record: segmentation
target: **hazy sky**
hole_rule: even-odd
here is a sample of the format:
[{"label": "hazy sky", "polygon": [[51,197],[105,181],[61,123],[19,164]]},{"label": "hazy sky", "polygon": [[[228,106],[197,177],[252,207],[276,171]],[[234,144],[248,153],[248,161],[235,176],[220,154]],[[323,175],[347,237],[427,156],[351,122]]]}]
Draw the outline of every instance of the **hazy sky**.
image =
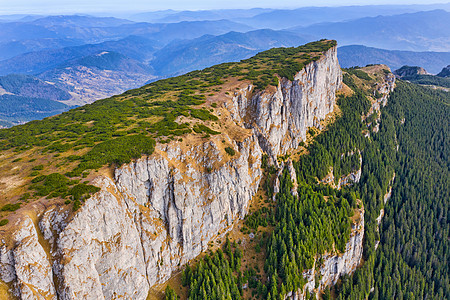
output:
[{"label": "hazy sky", "polygon": [[221,0],[0,0],[0,14],[35,13],[41,14],[105,12],[145,11],[169,9],[182,10],[214,9],[221,8],[244,8],[259,7],[282,8],[291,8],[307,6],[332,6],[355,5],[384,4],[417,4],[448,3],[449,0],[370,0],[363,1],[359,0],[317,0],[313,1],[297,0],[230,0],[225,1]]}]

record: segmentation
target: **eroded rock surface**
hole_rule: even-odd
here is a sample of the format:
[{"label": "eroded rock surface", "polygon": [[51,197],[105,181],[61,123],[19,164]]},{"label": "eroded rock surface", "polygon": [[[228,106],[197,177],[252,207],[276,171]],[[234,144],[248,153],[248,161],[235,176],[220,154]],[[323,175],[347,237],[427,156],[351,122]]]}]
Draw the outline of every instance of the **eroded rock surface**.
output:
[{"label": "eroded rock surface", "polygon": [[320,127],[319,121],[325,118],[327,114],[333,111],[336,101],[335,94],[342,84],[342,73],[338,62],[335,47],[325,53],[321,59],[308,65],[295,76],[292,82],[284,78],[280,82],[278,87],[269,92],[265,91],[254,95],[250,93],[252,86],[248,86],[235,93],[230,110],[234,119],[248,128],[254,128],[263,150],[276,162],[277,156],[286,154],[289,150],[297,148],[299,143],[305,139],[307,128],[314,126]]}]

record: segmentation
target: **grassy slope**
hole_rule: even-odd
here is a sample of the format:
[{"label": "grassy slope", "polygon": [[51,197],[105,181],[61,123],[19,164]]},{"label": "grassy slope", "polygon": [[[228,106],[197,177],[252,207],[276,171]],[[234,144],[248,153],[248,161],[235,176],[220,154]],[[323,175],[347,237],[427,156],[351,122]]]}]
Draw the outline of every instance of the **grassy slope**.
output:
[{"label": "grassy slope", "polygon": [[[257,90],[262,90],[271,85],[277,85],[279,77],[291,78],[307,64],[320,58],[325,51],[336,45],[335,41],[323,40],[295,48],[282,48],[265,51],[252,58],[236,63],[221,64],[201,71],[195,71],[182,76],[162,80],[134,90],[39,121],[33,121],[21,126],[0,130],[0,205],[44,201],[51,203],[73,203],[75,210],[87,195],[94,191],[88,184],[96,175],[93,170],[101,171],[105,166],[123,164],[141,156],[152,154],[156,143],[167,143],[196,135],[200,140],[225,131],[227,127],[217,117],[216,112],[220,109],[221,97],[230,94],[223,89],[234,83],[253,83]],[[15,208],[7,207],[0,217],[6,217]]]}]

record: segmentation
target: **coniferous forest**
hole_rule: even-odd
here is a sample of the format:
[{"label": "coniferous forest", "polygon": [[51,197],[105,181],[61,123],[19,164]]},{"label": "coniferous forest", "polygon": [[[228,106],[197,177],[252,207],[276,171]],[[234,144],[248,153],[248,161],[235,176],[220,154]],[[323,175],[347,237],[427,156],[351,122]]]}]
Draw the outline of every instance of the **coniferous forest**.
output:
[{"label": "coniferous forest", "polygon": [[[294,162],[298,184],[298,196],[292,196],[292,181],[286,169],[280,177],[280,190],[276,197],[276,208],[257,213],[257,217],[248,216],[254,229],[259,226],[273,226],[272,234],[260,244],[266,244],[266,261],[262,276],[248,276],[248,270],[243,273],[237,265],[227,240],[225,255],[221,250],[205,258],[193,271],[188,266],[183,274],[183,284],[190,287],[189,299],[242,299],[242,285],[250,281],[254,296],[260,299],[283,299],[286,293],[302,288],[306,281],[302,275],[303,270],[312,268],[317,254],[323,253],[335,245],[338,251],[343,251],[350,234],[349,219],[358,206],[357,199],[361,199],[365,210],[364,264],[352,275],[341,278],[335,286],[327,289],[322,295],[322,299],[450,299],[449,263],[450,253],[448,244],[449,232],[449,139],[450,94],[400,80],[389,98],[387,106],[381,110],[380,130],[366,139],[361,133],[366,125],[360,116],[366,114],[370,105],[365,95],[354,83],[350,76],[345,76],[344,81],[356,91],[352,96],[339,98],[338,104],[344,114],[308,146],[309,154]],[[360,151],[363,160],[361,181],[356,185],[338,190],[317,183],[316,178],[323,178],[332,166],[336,178],[358,168],[359,159],[343,159],[341,153]],[[391,197],[386,203],[382,200],[392,185]],[[380,214],[384,208],[384,217],[379,227],[376,219]],[[267,192],[271,194],[270,184],[266,184]],[[265,167],[269,174],[275,170]]]},{"label": "coniferous forest", "polygon": [[[449,261],[450,253],[448,245],[449,233],[449,138],[450,94],[400,80],[389,98],[387,106],[381,110],[380,130],[367,138],[361,133],[368,124],[360,119],[368,111],[370,104],[363,92],[356,86],[351,76],[344,76],[344,82],[356,92],[352,96],[342,97],[337,101],[344,114],[325,131],[318,135],[313,143],[308,146],[309,154],[294,162],[298,184],[297,196],[292,196],[293,183],[286,169],[280,177],[280,190],[276,197],[276,207],[248,216],[253,228],[270,225],[273,230],[270,236],[260,242],[265,245],[266,262],[260,274],[240,269],[240,255],[238,264],[228,241],[225,246],[225,254],[220,250],[205,258],[195,267],[187,267],[183,274],[183,284],[189,287],[189,299],[243,299],[242,285],[248,283],[254,297],[261,299],[284,299],[284,295],[303,287],[306,282],[302,275],[303,270],[312,268],[318,255],[329,251],[334,246],[342,253],[350,233],[350,219],[356,209],[363,205],[365,210],[365,235],[363,243],[363,264],[354,274],[343,276],[334,287],[325,289],[322,299],[450,299]],[[362,176],[359,184],[339,190],[317,183],[317,178],[323,178],[332,166],[335,179],[358,168],[359,160],[341,155],[351,151],[356,156],[362,154]],[[392,191],[391,197],[385,204],[383,200],[391,186]],[[383,208],[384,216],[379,227],[376,220]],[[268,180],[265,185],[269,194],[273,191]],[[275,170],[265,167],[269,174]],[[234,242],[235,252],[240,247]],[[167,295],[174,296],[172,289]]]},{"label": "coniferous forest", "polygon": [[[398,82],[397,87],[389,100],[389,104],[383,112],[380,134],[377,136],[380,150],[392,147],[392,136],[398,143],[398,150],[390,163],[394,166],[396,174],[391,198],[385,207],[385,215],[380,227],[380,247],[375,251],[366,249],[366,264],[351,277],[346,277],[336,289],[340,299],[421,299],[450,299],[449,263],[450,259],[449,240],[449,201],[450,197],[449,186],[449,135],[450,94],[403,82]],[[368,231],[365,242],[372,246],[370,241],[374,240],[373,231]],[[370,184],[367,174],[361,188],[369,188]],[[367,171],[376,170],[376,165],[372,165]]]}]

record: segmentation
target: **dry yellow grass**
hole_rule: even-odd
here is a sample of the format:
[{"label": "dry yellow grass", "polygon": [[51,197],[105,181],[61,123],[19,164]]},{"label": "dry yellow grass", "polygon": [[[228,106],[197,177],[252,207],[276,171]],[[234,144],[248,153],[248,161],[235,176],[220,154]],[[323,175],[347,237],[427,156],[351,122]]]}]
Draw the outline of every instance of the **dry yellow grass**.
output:
[{"label": "dry yellow grass", "polygon": [[10,292],[10,285],[7,284],[0,280],[0,299],[5,300],[13,300],[17,299],[17,298],[13,296]]}]

